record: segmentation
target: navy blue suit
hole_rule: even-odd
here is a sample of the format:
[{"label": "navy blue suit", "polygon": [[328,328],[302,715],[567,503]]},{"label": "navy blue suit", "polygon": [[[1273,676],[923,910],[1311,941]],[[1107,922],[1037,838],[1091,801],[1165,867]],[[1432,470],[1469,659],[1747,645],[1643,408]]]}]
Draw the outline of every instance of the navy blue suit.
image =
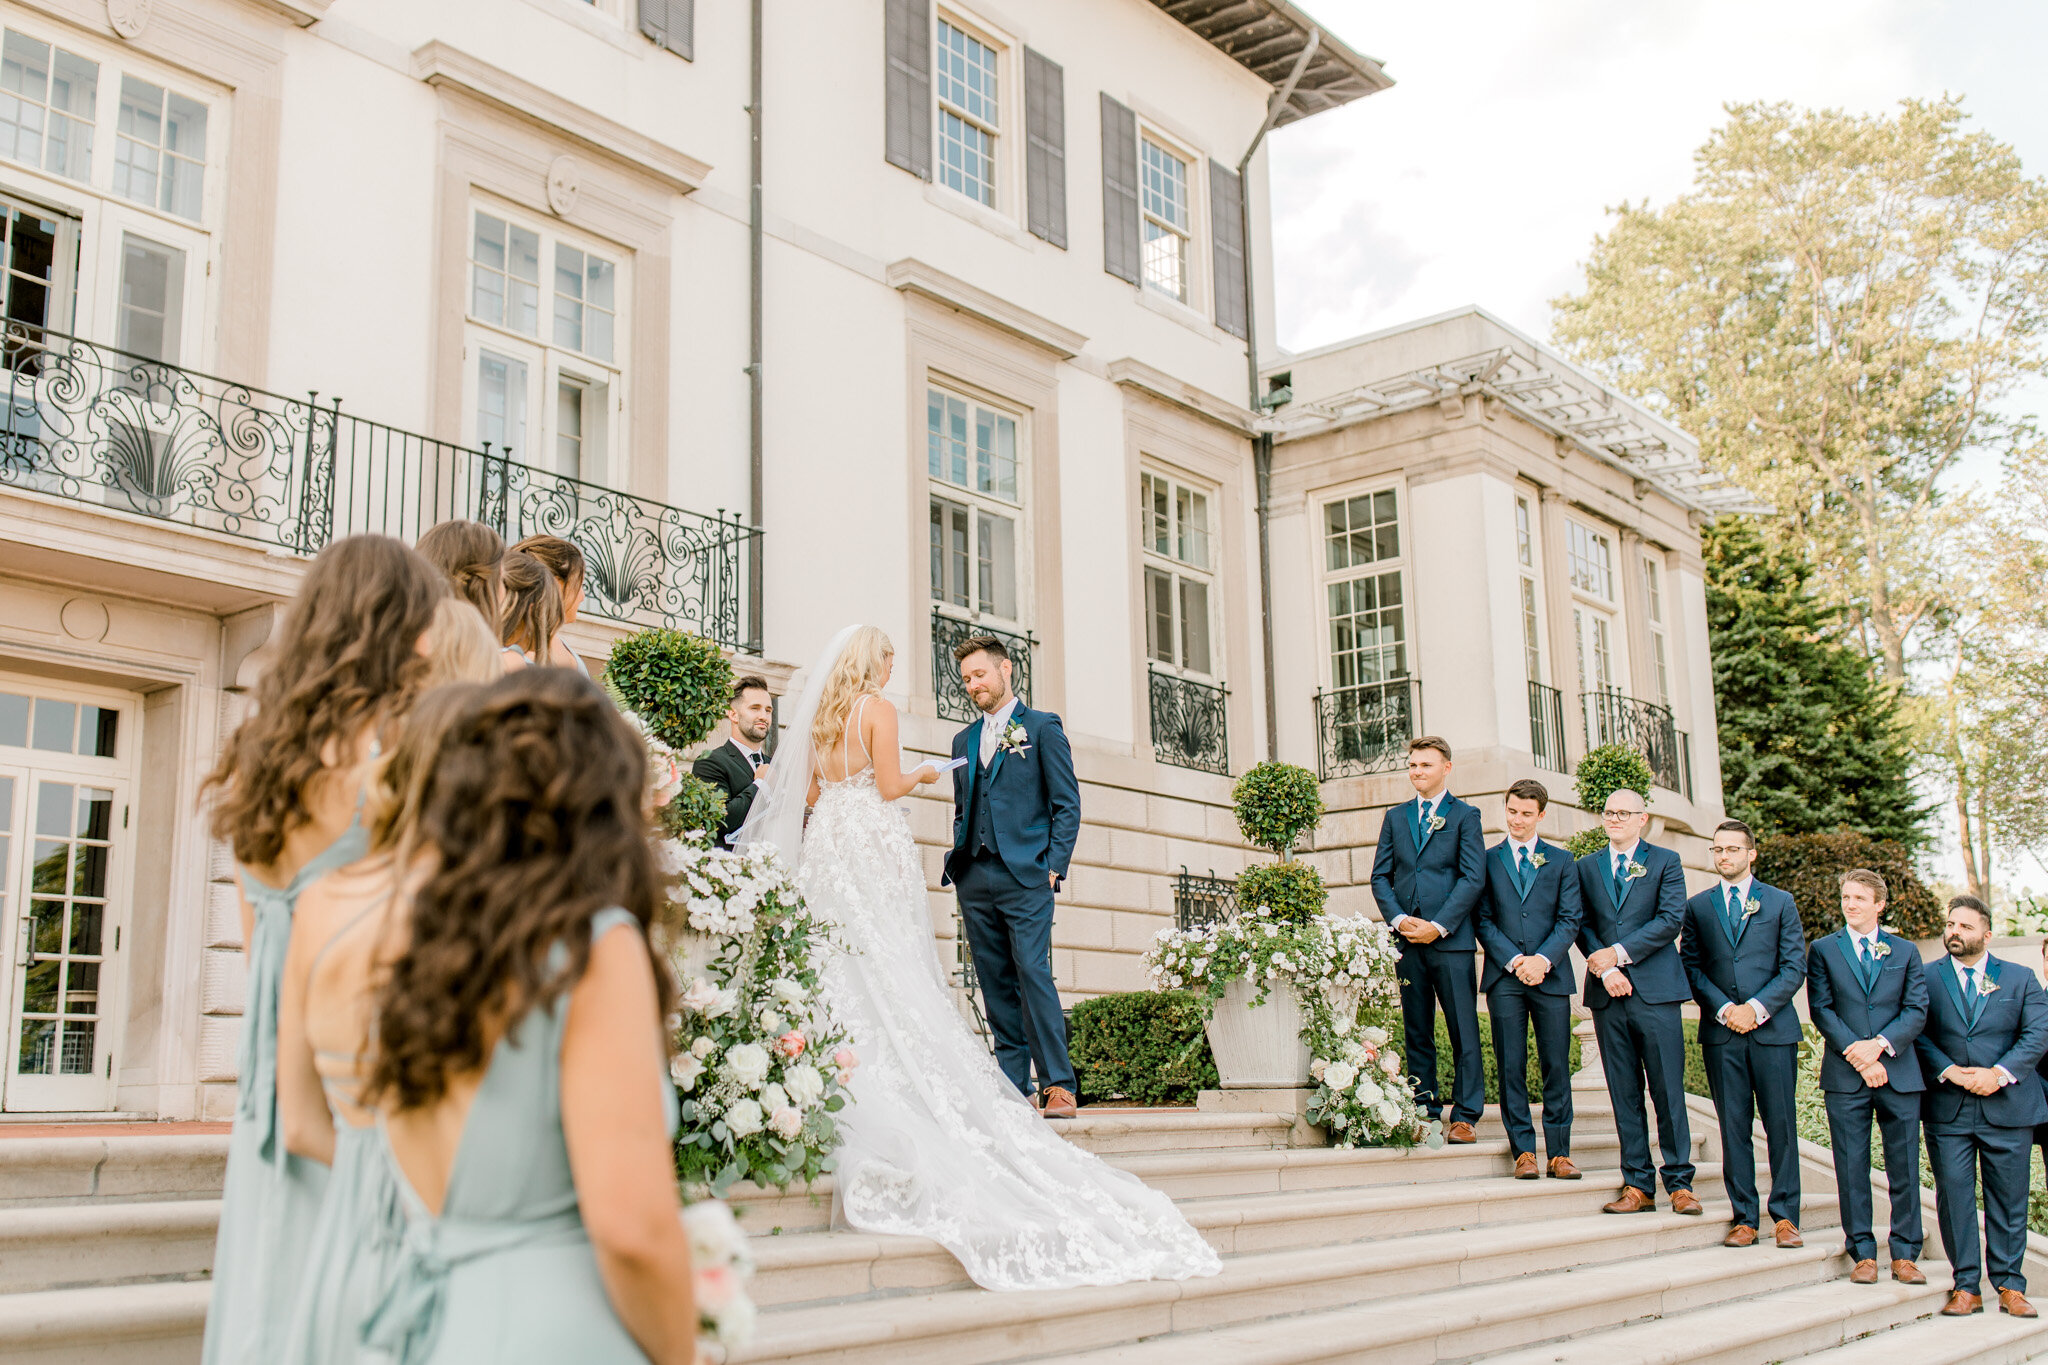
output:
[{"label": "navy blue suit", "polygon": [[1620,946],[1630,960],[1621,970],[1634,989],[1626,997],[1612,998],[1596,974],[1587,972],[1584,999],[1593,1016],[1620,1143],[1624,1185],[1653,1194],[1659,1172],[1651,1163],[1645,1089],[1656,1108],[1665,1190],[1691,1189],[1695,1173],[1684,1091],[1685,1047],[1680,1008],[1691,992],[1676,941],[1683,923],[1686,897],[1683,868],[1677,853],[1639,840],[1630,855],[1643,874],[1617,883],[1610,874],[1614,852],[1608,846],[1577,860],[1583,915],[1579,946],[1588,957],[1603,948]]},{"label": "navy blue suit", "polygon": [[[1801,1199],[1796,1116],[1797,1050],[1803,1032],[1793,1002],[1805,977],[1805,940],[1796,904],[1787,892],[1751,879],[1741,906],[1728,914],[1727,887],[1720,883],[1688,900],[1679,950],[1700,1011],[1699,1037],[1724,1149],[1724,1178],[1737,1226],[1759,1227],[1753,1123],[1760,1112],[1768,1141],[1772,1181],[1768,1210],[1772,1219],[1799,1224]],[[1721,1009],[1755,1000],[1766,1020],[1749,1034],[1740,1034],[1717,1020]]]},{"label": "navy blue suit", "polygon": [[[1581,923],[1579,880],[1568,852],[1538,839],[1534,848],[1544,865],[1524,867],[1504,840],[1486,852],[1486,889],[1479,906],[1476,932],[1486,959],[1481,985],[1487,996],[1500,1079],[1502,1116],[1515,1155],[1536,1150],[1526,1077],[1529,1028],[1533,1022],[1543,1085],[1544,1152],[1550,1158],[1568,1155],[1572,1113],[1570,1083],[1571,999],[1577,985],[1569,954]],[[1517,956],[1540,956],[1551,964],[1547,975],[1533,987],[1526,985],[1508,969]]]},{"label": "navy blue suit", "polygon": [[1478,809],[1445,791],[1437,796],[1433,818],[1443,821],[1441,829],[1421,828],[1417,799],[1388,809],[1383,816],[1373,865],[1372,886],[1381,918],[1390,925],[1409,914],[1442,927],[1443,936],[1424,946],[1397,939],[1406,1057],[1424,1111],[1440,1116],[1434,1010],[1442,1002],[1453,1053],[1453,1084],[1449,1122],[1476,1123],[1483,1112],[1485,1096],[1483,1053],[1478,1026],[1475,915],[1485,884],[1485,851]]},{"label": "navy blue suit", "polygon": [[1032,1070],[1035,1062],[1039,1087],[1074,1088],[1075,1076],[1066,1045],[1064,1020],[1050,962],[1054,904],[1051,876],[1066,877],[1080,825],[1080,795],[1069,745],[1057,715],[1028,708],[1019,701],[1009,723],[1022,726],[1026,736],[1020,748],[998,748],[988,765],[980,762],[982,721],[964,728],[953,740],[952,755],[969,760],[954,779],[954,842],[944,861],[942,883],[954,884],[999,1063],[1006,1076],[1027,1096],[1033,1093]]},{"label": "navy blue suit", "polygon": [[[2048,1103],[2034,1074],[2048,1043],[2048,1001],[2030,970],[2008,966],[1988,956],[1979,963],[1979,983],[1988,977],[1995,989],[1967,1000],[1949,957],[1928,964],[1928,1022],[1916,1045],[1927,1086],[1923,1111],[1936,1184],[1938,1221],[1957,1290],[1981,1294],[1986,1259],[1993,1289],[2026,1289],[2023,1261],[2026,1246],[2029,1168],[2034,1127],[2048,1121]],[[1981,1098],[1940,1077],[1951,1066],[2005,1068],[2017,1081]],[[1980,1248],[1976,1193],[1980,1167],[1984,1186],[1983,1241]]]},{"label": "navy blue suit", "polygon": [[[1889,951],[1872,959],[1867,975],[1847,929],[1815,941],[1807,953],[1807,985],[1811,1020],[1825,1041],[1820,1078],[1828,1118],[1847,1252],[1853,1260],[1876,1259],[1869,1157],[1873,1117],[1877,1122],[1884,1147],[1890,1205],[1889,1259],[1917,1260],[1924,1238],[1920,1194],[1919,1117],[1924,1087],[1916,1044],[1927,1020],[1928,988],[1919,953],[1910,941],[1879,930],[1879,942]],[[1887,1084],[1872,1089],[1843,1054],[1852,1043],[1881,1037],[1891,1050],[1882,1060]]]}]

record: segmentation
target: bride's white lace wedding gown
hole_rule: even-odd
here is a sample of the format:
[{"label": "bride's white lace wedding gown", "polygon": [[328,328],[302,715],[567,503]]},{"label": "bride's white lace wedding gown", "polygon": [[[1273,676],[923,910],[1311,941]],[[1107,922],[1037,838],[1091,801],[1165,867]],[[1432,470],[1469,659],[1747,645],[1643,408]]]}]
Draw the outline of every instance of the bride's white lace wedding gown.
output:
[{"label": "bride's white lace wedding gown", "polygon": [[844,1222],[867,1232],[928,1236],[955,1254],[976,1284],[999,1290],[1051,1288],[1215,1274],[1217,1253],[1182,1218],[1168,1197],[1063,1139],[1003,1076],[992,1056],[959,1014],[935,952],[925,875],[903,811],[882,800],[870,765],[842,782],[824,780],[805,834],[799,878],[807,903],[826,912],[851,952],[829,952],[822,979],[833,1014],[849,1028],[861,1061],[851,1084],[853,1103],[840,1114],[844,1143],[837,1155],[835,1180]]}]

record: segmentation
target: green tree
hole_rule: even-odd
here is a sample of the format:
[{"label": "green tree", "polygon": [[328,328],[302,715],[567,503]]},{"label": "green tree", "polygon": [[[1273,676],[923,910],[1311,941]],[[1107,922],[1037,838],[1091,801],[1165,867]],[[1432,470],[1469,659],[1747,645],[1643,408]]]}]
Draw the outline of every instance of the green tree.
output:
[{"label": "green tree", "polygon": [[1626,205],[1591,253],[1583,293],[1556,301],[1555,336],[1570,352],[1698,437],[1707,463],[1769,500],[1780,514],[1765,531],[1816,565],[1814,584],[1897,683],[1946,608],[1944,554],[1962,511],[1948,500],[1946,481],[1966,453],[2015,450],[2027,431],[2004,402],[2048,364],[2048,184],[2026,175],[2014,149],[1967,126],[1959,100],[1905,101],[1888,117],[1760,104],[1728,107],[1728,120],[1697,153],[1693,189],[1662,208]]},{"label": "green tree", "polygon": [[1727,812],[1764,834],[1826,833],[1845,828],[1912,847],[1924,842],[1925,809],[1915,802],[1911,783],[1912,752],[1897,688],[1876,678],[1870,659],[1841,635],[1839,612],[1824,605],[1808,588],[1813,568],[1794,551],[1767,544],[1754,520],[1725,516],[1704,529],[1702,543],[1723,791]]}]

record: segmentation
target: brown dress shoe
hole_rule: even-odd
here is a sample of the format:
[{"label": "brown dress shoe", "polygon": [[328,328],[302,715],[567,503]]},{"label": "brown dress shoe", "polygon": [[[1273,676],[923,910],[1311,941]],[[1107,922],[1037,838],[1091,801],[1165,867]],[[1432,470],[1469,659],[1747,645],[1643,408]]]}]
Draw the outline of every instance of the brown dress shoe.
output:
[{"label": "brown dress shoe", "polygon": [[1463,1122],[1452,1122],[1447,1127],[1445,1140],[1448,1144],[1463,1145],[1477,1143],[1477,1137],[1473,1125]]},{"label": "brown dress shoe", "polygon": [[1940,1311],[1941,1316],[1966,1316],[1982,1312],[1983,1308],[1981,1296],[1963,1290],[1955,1290],[1950,1293],[1944,1306]]},{"label": "brown dress shoe", "polygon": [[1795,1249],[1803,1247],[1803,1239],[1798,1228],[1788,1220],[1780,1219],[1775,1223],[1775,1242],[1779,1249]]},{"label": "brown dress shoe", "polygon": [[1602,1212],[1612,1214],[1629,1214],[1655,1211],[1656,1205],[1653,1194],[1625,1185],[1616,1199],[1602,1206]]},{"label": "brown dress shoe", "polygon": [[1061,1086],[1051,1086],[1043,1094],[1043,1114],[1048,1119],[1074,1119],[1078,1105],[1072,1092]]},{"label": "brown dress shoe", "polygon": [[1582,1178],[1582,1174],[1568,1156],[1557,1156],[1550,1159],[1547,1174],[1552,1178],[1567,1180],[1578,1180]]},{"label": "brown dress shoe", "polygon": [[1669,1199],[1672,1211],[1680,1215],[1697,1216],[1703,1214],[1703,1205],[1689,1188],[1670,1192]]},{"label": "brown dress shoe", "polygon": [[1749,1226],[1737,1224],[1731,1229],[1724,1239],[1723,1246],[1728,1247],[1740,1248],[1754,1246],[1758,1239],[1757,1229]]},{"label": "brown dress shoe", "polygon": [[2038,1317],[2038,1313],[2019,1290],[2012,1288],[2002,1288],[1997,1291],[2002,1312],[2016,1317],[2029,1319]]},{"label": "brown dress shoe", "polygon": [[1878,1277],[1878,1267],[1875,1259],[1864,1259],[1857,1262],[1849,1278],[1851,1283],[1862,1285],[1876,1284]]},{"label": "brown dress shoe", "polygon": [[1891,1261],[1891,1273],[1895,1282],[1917,1285],[1925,1284],[1927,1280],[1925,1275],[1912,1260],[1902,1258]]},{"label": "brown dress shoe", "polygon": [[1537,1158],[1533,1153],[1525,1152],[1515,1156],[1514,1171],[1514,1178],[1520,1180],[1534,1180],[1539,1178],[1539,1170]]}]

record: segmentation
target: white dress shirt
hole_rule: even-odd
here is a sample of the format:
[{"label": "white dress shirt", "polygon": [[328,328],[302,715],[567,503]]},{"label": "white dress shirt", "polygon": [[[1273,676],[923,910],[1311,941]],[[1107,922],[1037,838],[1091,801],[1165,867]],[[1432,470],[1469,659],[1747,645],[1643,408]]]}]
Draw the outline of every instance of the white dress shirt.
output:
[{"label": "white dress shirt", "polygon": [[[1737,894],[1738,902],[1746,902],[1750,897],[1752,878],[1746,874],[1734,882],[1723,878],[1717,884],[1715,892],[1719,902],[1719,912],[1725,917],[1730,890]],[[1754,1012],[1757,1026],[1761,1027],[1769,1017],[1769,1013],[1754,997],[1745,1002]],[[1735,1004],[1731,1001],[1720,1008],[1716,1015],[1716,1022],[1726,1023],[1726,1014]]]},{"label": "white dress shirt", "polygon": [[983,767],[991,763],[1002,738],[1002,734],[1018,704],[1018,700],[1013,694],[1008,701],[994,712],[984,714],[979,739],[979,762]]},{"label": "white dress shirt", "polygon": [[[1447,789],[1441,789],[1432,797],[1417,797],[1418,813],[1422,829],[1427,832],[1429,822],[1439,811],[1448,794]],[[1403,920],[1417,917],[1400,913],[1392,922],[1392,927],[1398,930]],[[1423,921],[1435,928],[1440,938],[1445,936],[1447,932],[1442,925],[1433,921]]]}]

